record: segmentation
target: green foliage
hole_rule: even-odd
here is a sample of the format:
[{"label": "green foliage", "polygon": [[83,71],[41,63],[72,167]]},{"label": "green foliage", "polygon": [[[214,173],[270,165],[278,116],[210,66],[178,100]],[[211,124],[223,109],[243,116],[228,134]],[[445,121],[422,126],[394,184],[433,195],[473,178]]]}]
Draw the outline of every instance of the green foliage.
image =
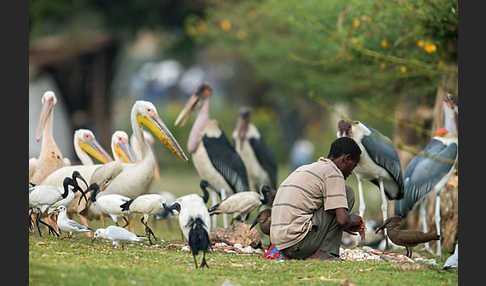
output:
[{"label": "green foliage", "polygon": [[444,0],[424,1],[381,0],[329,1],[284,1],[266,0],[262,1],[214,1],[206,19],[207,32],[190,34],[199,41],[216,43],[215,48],[229,50],[249,62],[260,77],[284,90],[288,90],[286,97],[293,93],[313,91],[330,100],[348,100],[355,97],[365,97],[389,94],[403,88],[412,89],[417,95],[427,95],[436,89],[440,75],[444,73],[457,74],[457,1]]}]

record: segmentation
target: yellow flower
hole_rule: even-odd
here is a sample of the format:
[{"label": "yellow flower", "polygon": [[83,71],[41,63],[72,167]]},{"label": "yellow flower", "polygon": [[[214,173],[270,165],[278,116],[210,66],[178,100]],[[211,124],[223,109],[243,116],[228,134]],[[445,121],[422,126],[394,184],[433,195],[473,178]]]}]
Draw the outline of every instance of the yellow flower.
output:
[{"label": "yellow flower", "polygon": [[386,48],[390,45],[389,44],[386,40],[383,40],[381,42],[381,46],[384,48]]},{"label": "yellow flower", "polygon": [[385,69],[387,65],[385,64],[387,63],[382,63],[384,62],[380,63],[380,67],[381,69]]},{"label": "yellow flower", "polygon": [[188,35],[193,37],[194,36],[197,34],[197,31],[195,27],[193,26],[188,26],[186,31]]},{"label": "yellow flower", "polygon": [[401,66],[400,69],[401,72],[405,73],[407,70],[406,66]]},{"label": "yellow flower", "polygon": [[424,46],[424,42],[425,41],[421,40],[417,43],[419,47],[423,47]]},{"label": "yellow flower", "polygon": [[198,29],[199,33],[203,35],[207,33],[207,25],[203,22],[201,21],[197,26],[197,31]]},{"label": "yellow flower", "polygon": [[432,53],[436,51],[436,47],[435,45],[430,43],[426,43],[424,48],[427,53]]},{"label": "yellow flower", "polygon": [[347,61],[350,61],[354,59],[355,58],[351,55],[347,55],[346,57]]},{"label": "yellow flower", "polygon": [[356,18],[355,18],[353,22],[353,24],[354,28],[358,28],[360,25],[360,20]]},{"label": "yellow flower", "polygon": [[439,66],[444,66],[445,64],[446,63],[442,60],[439,61]]},{"label": "yellow flower", "polygon": [[221,29],[225,31],[227,31],[231,29],[231,23],[230,21],[225,19],[226,20],[222,20],[220,23]]},{"label": "yellow flower", "polygon": [[242,31],[240,31],[237,33],[237,37],[240,41],[241,40],[245,39],[247,35],[246,32]]}]

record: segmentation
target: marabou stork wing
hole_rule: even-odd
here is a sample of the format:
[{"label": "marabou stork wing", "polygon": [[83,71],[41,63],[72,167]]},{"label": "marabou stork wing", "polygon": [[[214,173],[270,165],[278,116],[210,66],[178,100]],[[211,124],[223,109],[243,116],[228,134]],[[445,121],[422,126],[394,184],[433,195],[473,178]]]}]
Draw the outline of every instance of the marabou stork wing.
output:
[{"label": "marabou stork wing", "polygon": [[454,165],[457,154],[457,143],[452,143],[448,145],[444,144],[438,140],[432,138],[432,141],[428,144],[424,150],[411,160],[404,172],[404,189],[405,191],[404,198],[395,202],[395,214],[405,218],[409,211],[413,209],[414,205],[429,193],[440,180],[450,172]]},{"label": "marabou stork wing", "polygon": [[234,193],[245,191],[249,191],[249,186],[246,168],[242,160],[223,132],[222,131],[220,137],[210,137],[206,134],[203,136],[202,141],[212,164],[216,170],[220,173],[231,188]]},{"label": "marabou stork wing", "polygon": [[[361,142],[372,160],[378,165],[385,169],[395,181],[399,190],[398,192],[393,192],[385,187],[385,192],[388,199],[392,200],[401,199],[403,196],[403,180],[401,167],[399,158],[397,153],[389,138],[385,136],[378,131],[372,128],[367,126],[372,132],[370,135],[366,135],[362,137]],[[379,185],[377,181],[373,181],[374,184]]]},{"label": "marabou stork wing", "polygon": [[259,163],[268,174],[272,185],[270,187],[274,190],[276,190],[277,180],[277,166],[274,155],[272,151],[261,136],[260,139],[250,138],[249,142]]}]

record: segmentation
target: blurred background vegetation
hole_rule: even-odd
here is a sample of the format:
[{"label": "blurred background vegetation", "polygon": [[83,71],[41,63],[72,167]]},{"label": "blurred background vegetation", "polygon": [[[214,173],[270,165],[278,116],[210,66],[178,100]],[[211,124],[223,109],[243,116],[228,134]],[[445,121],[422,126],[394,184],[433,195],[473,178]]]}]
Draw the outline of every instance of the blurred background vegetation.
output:
[{"label": "blurred background vegetation", "polygon": [[[331,141],[335,139],[336,121],[340,118],[362,120],[393,139],[397,127],[396,112],[401,102],[414,102],[414,107],[433,109],[437,91],[444,77],[452,78],[457,82],[457,47],[458,3],[450,0],[406,1],[399,0],[331,1],[222,1],[210,0],[188,1],[158,1],[36,0],[29,5],[29,32],[31,43],[58,33],[72,39],[96,33],[106,34],[115,39],[120,48],[116,58],[115,74],[110,91],[113,101],[113,129],[130,130],[128,119],[130,107],[135,99],[148,97],[146,90],[150,84],[163,85],[163,75],[142,77],[135,88],[135,80],[147,62],[156,63],[168,60],[175,61],[179,70],[185,71],[198,66],[204,75],[193,78],[192,87],[199,81],[207,80],[216,86],[211,113],[230,137],[235,126],[238,108],[246,104],[254,109],[253,120],[277,155],[280,164],[287,163],[289,149],[298,137],[305,137],[315,144],[316,156],[326,154]],[[162,118],[171,125],[191,91],[181,91],[182,72],[178,72],[170,84],[152,92],[149,99],[157,105]],[[404,119],[411,125],[427,131],[433,126],[430,116],[423,120],[413,116]],[[178,130],[171,128],[179,140],[185,144],[190,126]],[[422,145],[428,140],[430,132],[422,132],[411,145]],[[164,162],[168,152],[156,152]],[[458,95],[454,85],[446,90]],[[175,163],[172,157],[162,167]]]}]

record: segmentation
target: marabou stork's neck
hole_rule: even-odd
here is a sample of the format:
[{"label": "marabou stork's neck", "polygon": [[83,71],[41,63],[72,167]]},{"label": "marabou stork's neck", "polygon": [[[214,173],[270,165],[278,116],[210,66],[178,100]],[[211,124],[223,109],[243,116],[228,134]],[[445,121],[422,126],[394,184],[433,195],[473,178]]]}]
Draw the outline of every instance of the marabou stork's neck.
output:
[{"label": "marabou stork's neck", "polygon": [[209,105],[210,101],[209,98],[208,98],[203,101],[203,104],[201,108],[191,129],[188,141],[188,151],[193,154],[196,150],[201,138],[201,134],[202,132],[209,120]]},{"label": "marabou stork's neck", "polygon": [[448,107],[446,103],[443,103],[444,111],[444,118],[445,128],[448,132],[452,134],[456,134],[458,133],[456,121],[455,114],[454,110],[452,108]]}]

